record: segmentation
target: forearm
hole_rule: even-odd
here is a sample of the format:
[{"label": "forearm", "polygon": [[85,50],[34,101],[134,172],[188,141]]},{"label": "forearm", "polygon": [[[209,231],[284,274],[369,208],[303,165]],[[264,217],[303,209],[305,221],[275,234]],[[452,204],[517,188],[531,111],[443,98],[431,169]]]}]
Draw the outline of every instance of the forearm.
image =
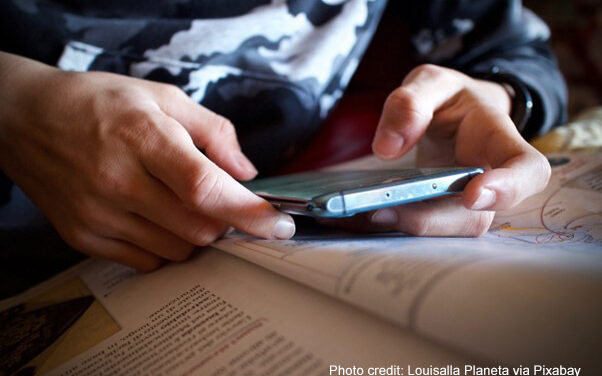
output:
[{"label": "forearm", "polygon": [[42,116],[37,109],[37,104],[47,92],[52,76],[61,71],[57,69],[30,59],[11,54],[0,52],[0,169],[6,172],[6,168],[14,152],[11,147],[15,128],[19,126],[24,120],[33,116]]},{"label": "forearm", "polygon": [[8,53],[0,51],[0,91],[3,104],[12,97],[13,92],[28,89],[35,83],[40,83],[40,77],[49,73],[58,71],[58,69],[52,67],[34,60]]}]

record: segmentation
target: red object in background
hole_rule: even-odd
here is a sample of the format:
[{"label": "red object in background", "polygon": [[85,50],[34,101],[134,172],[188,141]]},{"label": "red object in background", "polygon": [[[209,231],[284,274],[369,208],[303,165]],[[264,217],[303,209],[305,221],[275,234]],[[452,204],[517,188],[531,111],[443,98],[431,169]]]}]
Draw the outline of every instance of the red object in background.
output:
[{"label": "red object in background", "polygon": [[339,163],[371,153],[371,145],[374,133],[379,120],[381,110],[388,93],[377,91],[356,93],[349,93],[345,95],[318,132],[312,139],[304,150],[290,163],[278,172],[277,175],[304,171],[323,167]]}]

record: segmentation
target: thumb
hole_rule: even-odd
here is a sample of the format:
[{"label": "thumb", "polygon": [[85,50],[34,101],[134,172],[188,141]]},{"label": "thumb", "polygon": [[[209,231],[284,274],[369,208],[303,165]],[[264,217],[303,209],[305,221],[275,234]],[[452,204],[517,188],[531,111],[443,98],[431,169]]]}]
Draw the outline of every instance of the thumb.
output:
[{"label": "thumb", "polygon": [[466,207],[475,210],[502,210],[511,208],[517,205],[526,198],[542,191],[546,186],[550,176],[550,167],[545,157],[532,154],[525,154],[515,158],[502,166],[486,172],[473,178],[465,188],[463,195],[463,202]]},{"label": "thumb", "polygon": [[212,218],[242,231],[259,237],[271,239],[288,239],[295,233],[295,226],[291,217],[274,209],[272,205],[244,187],[204,155],[193,145],[186,131],[171,117],[165,116],[158,127],[159,131],[146,137],[150,140],[139,151],[142,164],[152,175],[161,181],[178,196],[183,203],[197,212],[207,217]]},{"label": "thumb", "polygon": [[[463,202],[466,207],[475,210],[503,210],[516,206],[526,198],[544,190],[548,183],[551,173],[551,168],[546,157],[525,141],[516,129],[509,117],[485,108],[474,110],[464,119],[458,134],[464,141],[465,150],[460,153],[465,164],[487,166],[491,168],[483,174],[474,177],[466,186],[463,193]],[[472,140],[467,139],[466,134],[474,136]]]}]

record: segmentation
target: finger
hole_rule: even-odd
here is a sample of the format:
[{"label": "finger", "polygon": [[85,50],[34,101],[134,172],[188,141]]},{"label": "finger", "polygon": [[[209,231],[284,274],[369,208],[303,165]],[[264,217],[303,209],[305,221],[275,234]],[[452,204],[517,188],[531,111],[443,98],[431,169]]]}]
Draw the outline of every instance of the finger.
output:
[{"label": "finger", "polygon": [[463,194],[465,207],[475,210],[502,210],[514,207],[528,197],[542,191],[546,186],[550,176],[549,165],[544,157],[529,155],[523,155],[510,161],[499,168],[488,171],[476,177],[466,186]]},{"label": "finger", "polygon": [[[546,158],[523,139],[508,116],[486,107],[472,110],[465,118],[460,126],[458,137],[474,146],[471,151],[466,148],[458,153],[462,164],[486,166],[493,168],[473,178],[465,188],[463,194],[463,202],[466,207],[476,210],[501,210],[513,207],[528,197],[545,189],[551,174],[551,169]],[[482,127],[487,123],[489,131],[484,134],[480,134],[475,127]],[[470,135],[479,139],[470,141]]]},{"label": "finger", "polygon": [[97,256],[103,257],[111,260],[131,267],[143,272],[150,272],[156,270],[164,263],[162,259],[155,255],[145,251],[142,249],[134,245],[117,239],[97,238],[95,246],[98,247],[95,249],[102,249],[102,252],[98,252]]},{"label": "finger", "polygon": [[236,178],[242,180],[249,180],[257,175],[257,171],[247,157],[242,153],[236,134],[235,128],[229,120],[196,103],[177,87],[166,84],[162,89],[159,100],[160,106],[165,113],[173,118],[185,127],[197,147],[203,149],[212,161]]},{"label": "finger", "polygon": [[375,134],[372,147],[375,154],[384,159],[390,159],[397,158],[406,153],[420,138],[424,133],[432,120],[434,112],[464,88],[464,76],[454,71],[452,75],[448,69],[431,65],[421,65],[410,73],[399,88],[394,91],[387,99]]},{"label": "finger", "polygon": [[418,202],[390,208],[379,209],[369,217],[372,224],[378,226],[383,229],[399,231],[416,236],[457,236],[476,237],[486,233],[493,220],[494,212],[470,210],[463,206],[461,197],[449,197],[440,199]]},{"label": "finger", "polygon": [[154,133],[153,139],[146,142],[140,150],[142,163],[149,172],[166,185],[186,204],[199,213],[225,223],[247,233],[264,238],[288,239],[294,234],[295,228],[291,217],[275,210],[271,204],[252,193],[209,160],[195,147],[187,136],[181,134],[184,130],[172,119],[166,118],[164,122],[171,123]]},{"label": "finger", "polygon": [[81,231],[78,235],[76,239],[72,239],[68,236],[64,238],[75,248],[91,256],[105,258],[121,264],[127,265],[140,271],[149,272],[157,269],[163,264],[163,260],[159,257],[125,241],[98,236],[94,235],[90,232],[85,232]]},{"label": "finger", "polygon": [[[114,233],[110,234],[104,234],[115,239],[120,239],[136,246],[161,258],[172,261],[183,261],[189,258],[193,251],[195,246],[170,232],[152,223],[145,219],[134,214],[124,214],[120,216],[115,216],[112,224]],[[216,229],[212,235],[215,239],[218,235]]]},{"label": "finger", "polygon": [[373,224],[370,220],[370,216],[372,212],[368,213],[361,213],[350,217],[338,218],[316,218],[316,222],[324,226],[339,228],[351,232],[370,233],[386,231],[390,231],[390,229],[379,225]]},{"label": "finger", "polygon": [[183,205],[182,201],[160,181],[146,173],[140,177],[138,188],[136,190],[136,200],[129,200],[122,202],[121,207],[146,219],[189,243],[199,246],[204,246],[210,244],[225,232],[228,226],[221,222],[200,214]]}]

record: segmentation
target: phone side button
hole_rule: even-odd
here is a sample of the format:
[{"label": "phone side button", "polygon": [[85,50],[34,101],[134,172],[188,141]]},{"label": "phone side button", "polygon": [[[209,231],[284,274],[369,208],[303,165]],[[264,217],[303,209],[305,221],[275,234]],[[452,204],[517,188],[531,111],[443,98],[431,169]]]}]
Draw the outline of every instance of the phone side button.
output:
[{"label": "phone side button", "polygon": [[338,195],[328,199],[326,203],[326,210],[331,213],[335,213],[339,214],[344,215],[346,214],[346,210],[345,203],[343,196],[339,195]]}]

